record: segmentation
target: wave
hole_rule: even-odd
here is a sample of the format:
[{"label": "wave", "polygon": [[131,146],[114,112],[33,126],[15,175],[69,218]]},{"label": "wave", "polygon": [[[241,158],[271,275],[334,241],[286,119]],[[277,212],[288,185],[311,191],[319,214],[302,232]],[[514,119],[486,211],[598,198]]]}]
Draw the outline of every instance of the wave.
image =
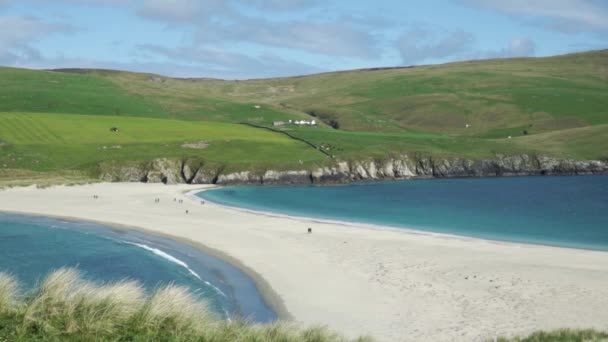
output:
[{"label": "wave", "polygon": [[124,243],[136,246],[149,251],[165,259],[183,267],[192,275],[213,289],[219,294],[227,298],[227,295],[220,289],[212,284],[208,281],[204,280],[183,261],[159,249],[148,246],[148,245],[131,242],[125,241],[121,241]]}]

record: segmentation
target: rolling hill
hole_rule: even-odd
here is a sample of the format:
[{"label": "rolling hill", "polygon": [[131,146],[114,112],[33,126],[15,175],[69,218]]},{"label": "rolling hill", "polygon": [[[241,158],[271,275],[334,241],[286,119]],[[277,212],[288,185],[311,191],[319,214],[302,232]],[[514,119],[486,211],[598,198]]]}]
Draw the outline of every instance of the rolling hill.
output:
[{"label": "rolling hill", "polygon": [[[42,71],[0,67],[0,171],[0,177],[8,177],[25,170],[39,172],[81,171],[94,176],[98,165],[104,162],[144,161],[159,158],[196,158],[236,170],[310,168],[334,163],[327,155],[349,160],[378,159],[400,154],[423,154],[436,157],[481,159],[502,155],[531,154],[573,159],[608,159],[608,50],[552,57],[486,60],[406,68],[383,68],[347,71],[283,78],[250,80],[178,79],[156,75],[105,70],[70,69]],[[272,126],[273,121],[318,120],[319,127]],[[196,142],[204,142],[205,148],[183,147]],[[121,132],[110,132],[111,127],[118,127]]]}]

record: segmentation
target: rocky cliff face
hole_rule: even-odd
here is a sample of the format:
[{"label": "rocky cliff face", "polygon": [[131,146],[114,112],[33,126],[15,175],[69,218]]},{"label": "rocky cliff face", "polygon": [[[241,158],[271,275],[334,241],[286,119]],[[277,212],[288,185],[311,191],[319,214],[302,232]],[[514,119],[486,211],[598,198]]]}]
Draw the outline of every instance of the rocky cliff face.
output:
[{"label": "rocky cliff face", "polygon": [[517,155],[513,156],[499,156],[489,159],[472,160],[468,159],[436,159],[432,157],[403,155],[399,157],[385,160],[349,161],[337,161],[332,165],[310,170],[300,170],[282,171],[268,170],[263,173],[256,173],[251,171],[225,172],[222,167],[205,165],[202,161],[192,160],[183,161],[167,159],[158,159],[148,163],[136,163],[129,165],[105,165],[101,167],[101,179],[107,181],[136,181],[172,184],[178,183],[236,185],[279,184],[332,184],[371,180],[391,180],[413,178],[477,177],[539,175],[575,175],[604,174],[608,173],[608,161],[593,160],[589,161],[563,160],[542,156]]}]

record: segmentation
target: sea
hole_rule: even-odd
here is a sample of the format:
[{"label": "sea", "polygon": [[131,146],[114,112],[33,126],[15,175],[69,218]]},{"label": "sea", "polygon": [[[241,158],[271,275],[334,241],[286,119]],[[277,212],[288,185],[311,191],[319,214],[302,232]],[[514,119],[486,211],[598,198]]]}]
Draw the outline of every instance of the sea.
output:
[{"label": "sea", "polygon": [[25,292],[35,289],[51,271],[66,267],[77,268],[86,279],[100,284],[127,279],[139,281],[149,293],[160,287],[171,284],[186,286],[201,300],[205,301],[218,318],[227,319],[241,318],[260,323],[267,323],[277,319],[277,315],[266,303],[252,279],[231,264],[188,245],[165,238],[143,233],[139,231],[112,227],[94,223],[64,220],[51,218],[0,213],[0,271],[17,276]]},{"label": "sea", "polygon": [[350,222],[408,230],[426,234],[436,234],[511,242],[597,250],[608,250],[608,175],[589,176],[509,177],[409,180],[393,182],[358,183],[335,186],[303,186],[225,187],[198,193],[199,197],[218,204],[256,211],[292,216],[344,222]]}]

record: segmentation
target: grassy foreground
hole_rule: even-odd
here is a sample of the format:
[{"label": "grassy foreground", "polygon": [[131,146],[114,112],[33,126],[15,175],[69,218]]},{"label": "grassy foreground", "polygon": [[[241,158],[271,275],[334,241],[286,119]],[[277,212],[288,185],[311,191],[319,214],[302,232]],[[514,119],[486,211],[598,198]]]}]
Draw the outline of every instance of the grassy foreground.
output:
[{"label": "grassy foreground", "polygon": [[526,337],[520,337],[511,339],[501,338],[497,339],[497,342],[604,342],[608,341],[608,333],[592,330],[578,330],[565,329],[549,332],[543,332],[545,331],[538,332]]},{"label": "grassy foreground", "polygon": [[[155,291],[149,297],[137,282],[123,281],[111,284],[97,285],[82,279],[74,269],[61,269],[49,275],[34,292],[25,295],[20,293],[17,281],[9,275],[0,273],[0,341],[190,341],[237,342],[241,341],[278,342],[344,342],[349,340],[322,327],[303,328],[287,323],[276,323],[268,325],[253,325],[243,321],[221,321],[208,312],[204,304],[196,300],[186,288],[170,285]],[[371,341],[367,338],[360,338],[355,341]]]},{"label": "grassy foreground", "polygon": [[[291,323],[276,323],[265,325],[256,325],[243,321],[220,321],[210,313],[204,304],[193,297],[186,288],[171,285],[158,289],[149,296],[137,282],[127,281],[98,285],[82,279],[75,269],[60,269],[47,276],[37,289],[28,293],[21,293],[16,278],[0,272],[0,341],[181,341],[228,342],[345,342],[350,340],[324,327],[303,328]],[[608,333],[591,330],[566,330],[550,332],[538,332],[526,337],[519,337],[511,339],[499,338],[498,342],[608,342]],[[373,341],[368,337],[361,337],[351,341]]]}]

